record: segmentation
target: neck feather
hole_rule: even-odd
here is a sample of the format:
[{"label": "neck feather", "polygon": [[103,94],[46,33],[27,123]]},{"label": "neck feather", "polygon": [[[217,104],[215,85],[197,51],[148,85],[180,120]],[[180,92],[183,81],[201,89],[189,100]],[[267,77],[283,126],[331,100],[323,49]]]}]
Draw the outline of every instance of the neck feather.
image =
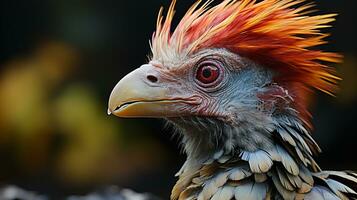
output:
[{"label": "neck feather", "polygon": [[305,162],[306,160],[312,160],[312,155],[320,153],[320,148],[312,138],[306,125],[299,118],[291,116],[280,116],[273,119],[271,123],[253,124],[249,122],[229,123],[224,122],[218,119],[194,117],[186,118],[177,118],[167,120],[181,133],[182,139],[182,146],[189,159],[194,159],[198,161],[205,162],[208,160],[217,159],[218,155],[227,156],[238,156],[246,153],[253,153],[261,150],[267,152],[275,151],[276,148],[281,148],[287,151],[288,154],[298,161]]},{"label": "neck feather", "polygon": [[264,126],[248,122],[230,123],[226,123],[221,120],[206,118],[190,118],[170,119],[169,122],[173,124],[182,134],[182,141],[183,147],[187,155],[187,161],[177,175],[179,179],[173,191],[173,195],[177,195],[193,181],[191,180],[198,177],[207,166],[222,166],[232,168],[242,165],[247,166],[252,174],[267,174],[279,168],[289,174],[298,176],[301,171],[305,171],[317,172],[321,170],[312,157],[320,151],[318,146],[312,138],[304,123],[296,117],[277,116],[269,124]]}]

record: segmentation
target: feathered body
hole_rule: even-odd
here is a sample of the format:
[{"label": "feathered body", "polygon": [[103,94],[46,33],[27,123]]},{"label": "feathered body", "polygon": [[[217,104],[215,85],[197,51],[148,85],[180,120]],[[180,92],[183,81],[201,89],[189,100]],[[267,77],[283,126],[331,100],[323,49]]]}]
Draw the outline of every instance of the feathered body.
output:
[{"label": "feathered body", "polygon": [[[321,28],[329,27],[329,23],[334,21],[334,14],[311,16],[313,5],[301,0],[265,0],[261,1],[249,0],[225,0],[215,6],[210,7],[211,1],[204,2],[197,1],[187,12],[172,32],[171,25],[174,15],[175,0],[171,4],[165,20],[160,9],[157,25],[157,29],[152,38],[152,54],[151,61],[123,79],[113,91],[110,103],[110,111],[119,116],[130,117],[137,116],[166,118],[182,135],[182,142],[188,158],[177,175],[179,179],[172,192],[171,199],[213,200],[284,199],[357,199],[357,174],[352,172],[322,171],[312,157],[319,153],[320,149],[310,134],[312,127],[310,123],[310,115],[307,109],[308,100],[314,88],[333,95],[339,77],[335,75],[335,70],[326,64],[339,62],[341,58],[339,54],[320,51],[314,47],[325,43],[324,39],[329,35],[319,32]],[[134,78],[136,90],[130,89],[133,98],[117,97],[124,92],[123,85]],[[137,91],[137,84],[145,79],[143,73],[147,79],[141,86],[153,92],[143,98]],[[148,108],[148,105],[157,106],[160,101],[160,107]]]}]

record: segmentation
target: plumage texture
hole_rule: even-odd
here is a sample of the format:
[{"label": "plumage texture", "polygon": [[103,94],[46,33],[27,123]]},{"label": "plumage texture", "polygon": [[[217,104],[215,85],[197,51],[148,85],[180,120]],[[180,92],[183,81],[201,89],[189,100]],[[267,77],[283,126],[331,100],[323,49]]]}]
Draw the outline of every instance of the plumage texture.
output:
[{"label": "plumage texture", "polygon": [[[278,138],[283,141],[282,135],[276,132],[274,134],[277,138],[274,148],[267,150],[259,150],[255,152],[248,152],[240,150],[238,158],[233,152],[221,150],[215,153],[213,157],[207,161],[200,164],[198,168],[190,168],[189,165],[185,164],[179,175],[180,179],[189,178],[185,185],[181,185],[179,190],[176,186],[170,198],[179,200],[192,199],[206,200],[219,198],[226,199],[243,199],[247,200],[270,199],[304,199],[308,200],[319,199],[327,200],[332,199],[357,199],[357,174],[353,172],[320,171],[312,156],[312,152],[306,150],[303,145],[293,145],[287,142],[285,148],[281,147]],[[304,157],[302,158],[292,152],[295,148],[300,149]],[[288,125],[297,130],[296,123],[292,121],[284,124]],[[228,155],[229,159],[222,163],[218,160]],[[299,144],[299,139],[292,137],[294,141],[293,144]],[[304,135],[304,129],[296,133],[294,134]],[[292,148],[292,151],[287,151],[286,148]],[[301,159],[306,159],[306,165]],[[292,134],[287,131],[286,134]]]}]

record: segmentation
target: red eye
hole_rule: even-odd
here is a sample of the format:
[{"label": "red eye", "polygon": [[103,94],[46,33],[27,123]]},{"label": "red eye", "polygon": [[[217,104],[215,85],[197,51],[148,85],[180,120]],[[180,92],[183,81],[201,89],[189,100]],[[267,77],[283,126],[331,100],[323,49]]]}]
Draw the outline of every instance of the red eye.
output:
[{"label": "red eye", "polygon": [[220,74],[220,69],[216,64],[212,63],[202,63],[198,68],[196,75],[196,79],[202,83],[205,84],[210,84],[214,82],[219,78]]}]

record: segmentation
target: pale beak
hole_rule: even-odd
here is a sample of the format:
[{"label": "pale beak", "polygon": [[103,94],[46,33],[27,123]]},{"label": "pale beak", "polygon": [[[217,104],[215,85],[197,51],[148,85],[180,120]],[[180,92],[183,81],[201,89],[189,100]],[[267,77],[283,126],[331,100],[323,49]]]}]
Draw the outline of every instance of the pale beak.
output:
[{"label": "pale beak", "polygon": [[[132,118],[137,117],[172,117],[181,114],[176,110],[177,106],[190,103],[183,99],[177,98],[173,98],[170,93],[172,93],[166,85],[159,82],[159,77],[158,72],[152,65],[143,65],[143,66],[126,75],[114,88],[110,96],[108,114],[113,114],[120,117]],[[151,76],[151,78],[147,77]]]}]

